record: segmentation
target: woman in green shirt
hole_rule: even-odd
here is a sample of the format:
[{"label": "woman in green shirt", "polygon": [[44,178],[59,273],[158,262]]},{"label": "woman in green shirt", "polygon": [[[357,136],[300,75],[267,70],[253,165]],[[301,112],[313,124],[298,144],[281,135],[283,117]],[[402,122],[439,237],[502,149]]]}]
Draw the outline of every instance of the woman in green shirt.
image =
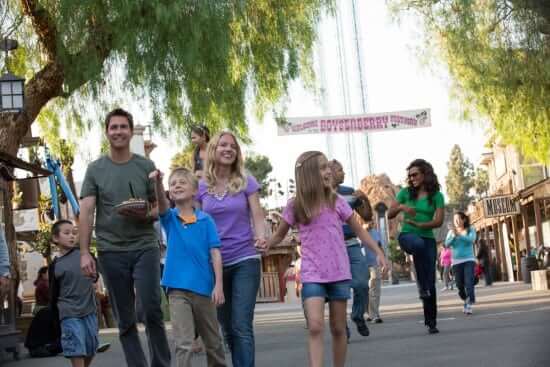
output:
[{"label": "woman in green shirt", "polygon": [[419,291],[419,296],[423,303],[425,323],[431,334],[439,332],[436,326],[437,309],[436,298],[435,277],[437,250],[433,229],[441,226],[444,218],[444,198],[440,191],[440,185],[430,163],[422,159],[416,159],[407,168],[407,187],[403,189],[397,194],[396,201],[391,206],[387,216],[391,219],[403,211],[404,219],[398,241],[402,249],[413,256],[417,277],[417,283]]}]

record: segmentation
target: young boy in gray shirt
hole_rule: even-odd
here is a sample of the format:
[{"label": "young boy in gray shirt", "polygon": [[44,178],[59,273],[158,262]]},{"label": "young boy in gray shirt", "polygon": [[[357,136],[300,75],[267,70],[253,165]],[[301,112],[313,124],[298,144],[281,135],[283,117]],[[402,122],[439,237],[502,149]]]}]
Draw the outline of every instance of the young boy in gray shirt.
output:
[{"label": "young boy in gray shirt", "polygon": [[64,356],[70,359],[73,367],[88,367],[96,352],[98,345],[98,323],[96,309],[95,293],[93,285],[98,279],[84,276],[80,268],[80,250],[75,244],[76,236],[72,222],[65,220],[58,220],[52,227],[52,240],[58,246],[61,256],[55,258],[49,269],[50,281],[51,303],[54,309],[58,313],[61,324],[61,343]]}]

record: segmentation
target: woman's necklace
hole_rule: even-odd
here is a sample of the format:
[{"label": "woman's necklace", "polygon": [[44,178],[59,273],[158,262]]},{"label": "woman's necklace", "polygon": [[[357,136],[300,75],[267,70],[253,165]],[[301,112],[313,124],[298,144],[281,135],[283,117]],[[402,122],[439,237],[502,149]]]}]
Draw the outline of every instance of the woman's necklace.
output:
[{"label": "woman's necklace", "polygon": [[228,193],[228,188],[226,183],[224,186],[224,187],[223,191],[219,192],[215,189],[217,188],[212,188],[210,193],[216,200],[221,201],[226,197]]}]

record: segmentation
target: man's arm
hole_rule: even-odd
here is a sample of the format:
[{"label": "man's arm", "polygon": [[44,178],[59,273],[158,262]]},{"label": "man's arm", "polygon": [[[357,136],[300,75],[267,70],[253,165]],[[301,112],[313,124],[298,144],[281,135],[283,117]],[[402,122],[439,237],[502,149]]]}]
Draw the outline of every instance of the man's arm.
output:
[{"label": "man's arm", "polygon": [[81,269],[85,276],[94,277],[96,276],[96,264],[90,252],[90,245],[92,230],[94,222],[94,216],[96,205],[96,196],[87,196],[80,200],[79,231],[79,240],[81,255]]}]

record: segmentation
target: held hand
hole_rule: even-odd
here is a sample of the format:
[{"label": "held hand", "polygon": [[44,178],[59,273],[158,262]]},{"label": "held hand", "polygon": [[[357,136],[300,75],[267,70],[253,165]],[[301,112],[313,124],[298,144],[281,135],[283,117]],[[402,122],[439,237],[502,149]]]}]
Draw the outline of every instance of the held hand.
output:
[{"label": "held hand", "polygon": [[87,253],[81,253],[80,261],[80,265],[82,273],[86,276],[91,278],[95,278],[97,274],[95,261],[89,252],[85,252]]},{"label": "held hand", "polygon": [[262,253],[264,253],[268,251],[269,249],[267,241],[265,238],[256,238],[255,246],[258,251]]},{"label": "held hand", "polygon": [[219,285],[216,285],[212,293],[212,302],[213,302],[215,306],[220,306],[224,304],[225,302],[224,294],[223,291],[223,287]]},{"label": "held hand", "polygon": [[402,211],[408,214],[413,217],[416,216],[416,210],[413,208],[407,206],[403,204],[401,204],[400,207]]}]

